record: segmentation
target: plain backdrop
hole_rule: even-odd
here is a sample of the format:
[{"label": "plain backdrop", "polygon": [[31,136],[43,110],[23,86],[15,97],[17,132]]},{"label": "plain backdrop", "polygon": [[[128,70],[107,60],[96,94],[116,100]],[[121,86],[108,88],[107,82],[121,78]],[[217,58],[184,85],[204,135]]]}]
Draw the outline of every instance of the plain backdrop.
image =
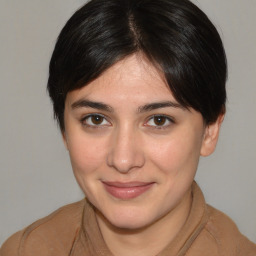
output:
[{"label": "plain backdrop", "polygon": [[[60,134],[53,119],[51,103],[46,92],[49,60],[58,34],[66,21],[76,9],[85,2],[81,0],[0,0],[0,245],[11,234],[63,205],[83,198],[83,194],[78,187],[73,176],[67,153],[63,145]],[[196,179],[204,192],[207,202],[228,214],[238,224],[239,230],[256,243],[256,173],[255,169],[256,149],[256,0],[196,0],[195,3],[204,10],[217,27],[223,39],[228,58],[229,69],[227,114],[221,132],[219,143],[215,153],[209,157],[201,159]]]}]

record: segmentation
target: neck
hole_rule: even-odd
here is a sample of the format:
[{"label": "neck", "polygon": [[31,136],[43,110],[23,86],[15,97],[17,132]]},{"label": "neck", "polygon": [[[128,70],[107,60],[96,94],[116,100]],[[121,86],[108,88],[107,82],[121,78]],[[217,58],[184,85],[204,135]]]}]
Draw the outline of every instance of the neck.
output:
[{"label": "neck", "polygon": [[192,198],[190,189],[186,194],[181,202],[171,211],[164,216],[148,226],[138,229],[132,230],[119,228],[112,225],[99,213],[97,213],[97,218],[101,232],[106,244],[112,253],[116,256],[152,256],[156,255],[164,249],[175,237],[181,229],[185,222],[188,216],[190,211]]}]

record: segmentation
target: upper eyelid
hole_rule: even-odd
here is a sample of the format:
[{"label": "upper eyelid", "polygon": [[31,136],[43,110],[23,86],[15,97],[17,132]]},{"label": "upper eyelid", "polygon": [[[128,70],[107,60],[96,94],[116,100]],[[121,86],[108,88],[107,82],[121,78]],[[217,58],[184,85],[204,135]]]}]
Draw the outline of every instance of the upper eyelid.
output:
[{"label": "upper eyelid", "polygon": [[105,115],[98,113],[89,113],[91,114],[86,114],[82,116],[81,120],[85,120],[87,118],[94,116],[100,116],[106,119],[107,121],[108,119]]},{"label": "upper eyelid", "polygon": [[[96,113],[89,113],[91,114],[87,114],[83,116],[80,120],[81,123],[82,121],[82,123],[87,119],[93,116],[99,116],[103,117],[106,121],[112,125],[112,124],[106,116],[102,114]],[[96,126],[100,127],[102,125],[95,125],[96,128]],[[87,126],[91,126],[93,125],[89,125]]]},{"label": "upper eyelid", "polygon": [[[154,115],[153,115],[147,119],[147,121],[142,125],[145,126],[147,128],[155,130],[162,130],[169,129],[171,127],[176,123],[175,119],[167,115],[161,114],[156,114]],[[156,117],[157,116],[165,117],[170,123],[165,125],[149,125],[148,123],[152,118]]]},{"label": "upper eyelid", "polygon": [[155,117],[164,117],[170,121],[173,122],[175,122],[175,118],[165,114],[155,114],[151,116],[146,120],[148,121]]}]

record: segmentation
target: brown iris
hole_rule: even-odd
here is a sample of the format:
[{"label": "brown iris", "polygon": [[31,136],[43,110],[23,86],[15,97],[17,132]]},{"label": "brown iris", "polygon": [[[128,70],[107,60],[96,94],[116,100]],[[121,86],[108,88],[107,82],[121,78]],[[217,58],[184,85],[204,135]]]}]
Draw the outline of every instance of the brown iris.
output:
[{"label": "brown iris", "polygon": [[100,125],[102,123],[104,118],[102,116],[98,115],[92,115],[91,118],[91,122],[96,125]]},{"label": "brown iris", "polygon": [[155,115],[154,120],[155,125],[159,126],[163,126],[165,123],[167,118],[163,116],[156,116]]}]

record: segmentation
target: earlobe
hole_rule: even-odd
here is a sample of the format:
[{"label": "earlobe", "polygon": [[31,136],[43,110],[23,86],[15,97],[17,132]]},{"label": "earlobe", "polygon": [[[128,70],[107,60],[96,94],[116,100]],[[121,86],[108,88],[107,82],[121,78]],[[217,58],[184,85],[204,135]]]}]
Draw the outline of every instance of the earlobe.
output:
[{"label": "earlobe", "polygon": [[202,157],[203,156],[207,156],[213,153],[217,144],[218,139],[221,125],[224,119],[224,114],[221,114],[215,122],[206,126],[205,130],[202,144],[200,153]]}]

